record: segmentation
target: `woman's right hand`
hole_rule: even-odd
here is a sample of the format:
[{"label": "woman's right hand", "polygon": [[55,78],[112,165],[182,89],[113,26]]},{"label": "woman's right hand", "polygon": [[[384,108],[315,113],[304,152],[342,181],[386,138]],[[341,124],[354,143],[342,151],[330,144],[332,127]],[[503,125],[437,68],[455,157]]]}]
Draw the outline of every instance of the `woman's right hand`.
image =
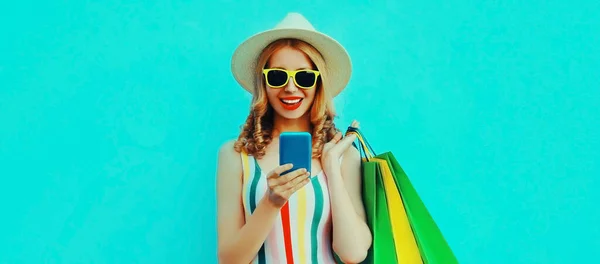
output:
[{"label": "woman's right hand", "polygon": [[275,168],[268,174],[267,181],[269,190],[268,191],[268,198],[271,203],[279,208],[283,207],[291,195],[308,183],[310,180],[310,174],[307,170],[303,168],[292,171],[282,176],[280,174],[293,168],[293,164],[285,164]]}]

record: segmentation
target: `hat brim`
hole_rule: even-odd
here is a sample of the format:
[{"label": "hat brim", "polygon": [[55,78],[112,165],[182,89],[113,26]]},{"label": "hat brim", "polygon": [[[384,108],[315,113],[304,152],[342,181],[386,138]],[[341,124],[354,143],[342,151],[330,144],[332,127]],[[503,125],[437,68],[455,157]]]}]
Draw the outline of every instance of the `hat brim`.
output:
[{"label": "hat brim", "polygon": [[271,29],[252,36],[237,47],[232,56],[231,69],[235,79],[248,92],[253,93],[255,76],[258,57],[265,47],[271,43],[279,39],[289,38],[298,39],[308,43],[318,50],[323,57],[329,75],[323,80],[326,88],[333,98],[337,96],[347,85],[350,79],[352,68],[350,57],[344,47],[334,39],[324,34],[315,31],[300,29]]}]

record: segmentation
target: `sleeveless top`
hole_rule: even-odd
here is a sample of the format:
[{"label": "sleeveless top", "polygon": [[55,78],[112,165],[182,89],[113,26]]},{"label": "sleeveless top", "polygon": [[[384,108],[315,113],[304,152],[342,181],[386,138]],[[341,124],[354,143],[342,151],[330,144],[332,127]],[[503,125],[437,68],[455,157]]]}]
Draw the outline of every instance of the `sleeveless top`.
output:
[{"label": "sleeveless top", "polygon": [[[314,263],[335,264],[332,247],[331,226],[331,215],[329,193],[325,174],[322,170],[319,174],[312,176],[310,182],[293,194],[282,208],[271,230],[252,263],[259,264],[297,264]],[[267,172],[263,172],[256,161],[252,156],[242,152],[241,154],[243,169],[243,195],[242,200],[246,218],[252,214],[267,191]]]}]

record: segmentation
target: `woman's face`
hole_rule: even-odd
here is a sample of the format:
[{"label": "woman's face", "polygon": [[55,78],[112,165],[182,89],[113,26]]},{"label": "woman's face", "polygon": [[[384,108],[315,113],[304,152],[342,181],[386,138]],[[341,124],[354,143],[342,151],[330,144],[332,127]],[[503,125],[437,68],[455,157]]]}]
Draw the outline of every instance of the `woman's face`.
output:
[{"label": "woman's face", "polygon": [[[283,87],[275,88],[269,85],[268,80],[266,83],[266,91],[269,102],[277,114],[287,119],[296,119],[301,117],[309,111],[314,100],[316,92],[316,83],[311,89],[305,89],[297,87],[292,77],[290,76],[287,83]],[[317,70],[312,68],[312,63],[308,56],[303,52],[292,47],[286,46],[273,53],[267,64],[269,69],[281,69],[291,71],[306,69],[309,70]],[[267,78],[273,77],[273,81],[279,79],[279,81],[285,80],[285,76],[280,73],[272,73],[272,76],[267,75]],[[307,73],[298,73],[297,78],[297,82],[306,81],[307,77]]]}]

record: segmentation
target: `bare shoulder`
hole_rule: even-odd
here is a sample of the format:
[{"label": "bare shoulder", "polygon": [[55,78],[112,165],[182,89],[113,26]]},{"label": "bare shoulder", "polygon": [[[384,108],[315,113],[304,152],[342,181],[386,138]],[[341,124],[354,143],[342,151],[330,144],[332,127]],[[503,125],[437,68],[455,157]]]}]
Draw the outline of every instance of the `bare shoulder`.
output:
[{"label": "bare shoulder", "polygon": [[360,174],[361,160],[360,152],[354,147],[350,146],[343,154],[342,164],[341,165],[342,175],[344,175],[344,178],[356,178]]},{"label": "bare shoulder", "polygon": [[240,153],[235,150],[234,147],[236,140],[232,139],[225,142],[220,146],[218,153],[218,171],[219,177],[231,177],[237,174],[241,173],[242,164],[241,164]]},{"label": "bare shoulder", "polygon": [[361,161],[361,159],[360,152],[353,146],[349,146],[343,154],[343,163],[346,164],[355,164],[351,166],[355,166],[358,162],[358,165]]},{"label": "bare shoulder", "polygon": [[241,229],[244,224],[244,219],[243,206],[240,199],[243,187],[241,178],[242,170],[241,159],[238,152],[234,148],[235,140],[229,140],[221,145],[218,152],[218,160],[216,182],[217,205],[218,243],[220,249],[225,248],[235,239],[237,232]]},{"label": "bare shoulder", "polygon": [[231,157],[235,155],[239,155],[239,153],[234,149],[234,145],[236,141],[235,139],[231,139],[226,141],[222,144],[221,145],[219,149],[219,158],[222,157]]},{"label": "bare shoulder", "polygon": [[356,211],[359,216],[363,219],[365,219],[364,206],[361,198],[362,196],[362,172],[361,165],[362,161],[360,153],[354,146],[350,146],[343,154],[343,159],[341,167],[342,174],[348,193]]}]

